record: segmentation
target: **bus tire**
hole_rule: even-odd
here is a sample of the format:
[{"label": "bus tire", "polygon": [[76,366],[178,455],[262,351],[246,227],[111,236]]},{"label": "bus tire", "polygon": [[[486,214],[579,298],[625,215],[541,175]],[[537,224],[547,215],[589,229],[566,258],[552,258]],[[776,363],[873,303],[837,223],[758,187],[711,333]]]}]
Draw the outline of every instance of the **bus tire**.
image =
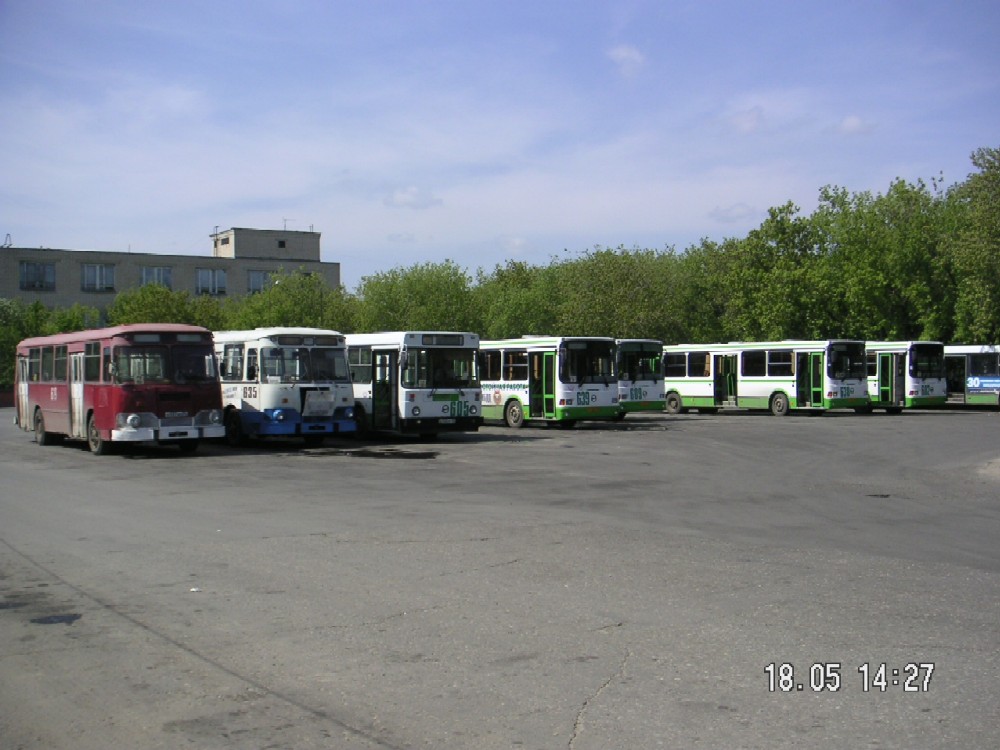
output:
[{"label": "bus tire", "polygon": [[666,413],[674,415],[681,413],[683,409],[681,397],[675,392],[667,393],[665,408]]},{"label": "bus tire", "polygon": [[88,446],[92,454],[100,456],[107,455],[111,452],[111,445],[110,441],[103,439],[99,431],[96,427],[93,413],[88,417],[87,428],[87,438]]},{"label": "bus tire", "polygon": [[368,434],[368,417],[364,407],[360,404],[356,403],[354,409],[354,418],[356,425],[354,436],[359,438],[364,437]]},{"label": "bus tire", "polygon": [[49,446],[55,443],[54,436],[48,433],[45,428],[44,417],[40,408],[36,408],[34,418],[34,430],[36,442],[39,446]]},{"label": "bus tire", "polygon": [[770,410],[773,416],[787,416],[789,412],[789,402],[787,396],[783,393],[777,393],[772,396],[770,406]]},{"label": "bus tire", "polygon": [[897,415],[901,414],[903,410],[902,407],[896,406],[891,407],[885,407],[885,413],[889,415]]},{"label": "bus tire", "polygon": [[225,428],[225,440],[229,446],[235,448],[244,445],[246,441],[246,436],[243,430],[239,413],[234,408],[226,413],[224,422]]},{"label": "bus tire", "polygon": [[200,444],[200,439],[191,439],[189,440],[182,440],[177,443],[180,452],[187,454],[195,453],[198,449]]},{"label": "bus tire", "polygon": [[516,429],[523,427],[525,421],[523,407],[519,400],[515,398],[508,401],[504,408],[504,421],[508,427]]}]

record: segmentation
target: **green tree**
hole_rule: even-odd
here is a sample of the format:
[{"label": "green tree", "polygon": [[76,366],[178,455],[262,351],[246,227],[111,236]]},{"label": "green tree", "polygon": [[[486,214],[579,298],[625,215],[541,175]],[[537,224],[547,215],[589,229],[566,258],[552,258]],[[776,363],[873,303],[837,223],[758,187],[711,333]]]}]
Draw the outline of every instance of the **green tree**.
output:
[{"label": "green tree", "polygon": [[972,163],[979,171],[971,175],[964,184],[957,186],[949,197],[958,202],[964,221],[946,243],[955,275],[956,296],[954,316],[956,340],[972,343],[1000,343],[1000,148],[981,148],[972,155]]},{"label": "green tree", "polygon": [[116,325],[139,323],[179,323],[192,324],[194,319],[191,297],[187,291],[173,291],[160,284],[147,284],[135,289],[118,293],[106,313],[109,324]]},{"label": "green tree", "polygon": [[556,312],[558,303],[551,280],[554,276],[552,269],[529,265],[521,261],[508,260],[505,265],[498,265],[487,275],[481,268],[477,273],[477,282],[472,291],[473,304],[479,315],[481,322],[478,330],[485,339],[497,339],[517,337],[528,334],[539,334],[550,333],[556,330]]},{"label": "green tree", "polygon": [[405,269],[398,268],[363,278],[359,286],[359,299],[357,325],[359,331],[404,330],[479,330],[480,320],[474,309],[470,278],[467,272],[448,259],[441,263],[417,264]]}]

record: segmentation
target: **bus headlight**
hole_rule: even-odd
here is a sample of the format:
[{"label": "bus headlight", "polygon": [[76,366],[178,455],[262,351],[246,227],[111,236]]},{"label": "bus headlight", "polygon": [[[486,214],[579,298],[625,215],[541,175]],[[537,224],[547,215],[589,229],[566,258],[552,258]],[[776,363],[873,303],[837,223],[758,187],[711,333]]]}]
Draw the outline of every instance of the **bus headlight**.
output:
[{"label": "bus headlight", "polygon": [[449,406],[447,403],[442,405],[442,412],[445,416],[449,414]]},{"label": "bus headlight", "polygon": [[212,424],[221,424],[223,420],[222,414],[221,410],[211,410],[209,415],[209,419]]},{"label": "bus headlight", "polygon": [[421,412],[419,405],[412,408],[412,415],[415,417],[419,417]]},{"label": "bus headlight", "polygon": [[286,415],[284,411],[280,409],[276,409],[272,414],[272,420],[279,422],[286,420]]},{"label": "bus headlight", "polygon": [[469,410],[470,415],[475,416],[478,412],[478,408],[475,404],[471,404],[470,403]]},{"label": "bus headlight", "polygon": [[125,421],[129,428],[135,429],[139,427],[141,423],[141,419],[139,415],[134,413],[128,415],[125,420]]}]

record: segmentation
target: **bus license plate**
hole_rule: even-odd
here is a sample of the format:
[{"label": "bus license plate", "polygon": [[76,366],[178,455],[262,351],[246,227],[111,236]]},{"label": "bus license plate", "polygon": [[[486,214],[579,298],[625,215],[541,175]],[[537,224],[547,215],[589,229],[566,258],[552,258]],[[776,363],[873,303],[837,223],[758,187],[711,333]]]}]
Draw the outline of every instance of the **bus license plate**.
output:
[{"label": "bus license plate", "polygon": [[455,424],[457,420],[450,418],[442,418],[440,421],[441,424]]}]

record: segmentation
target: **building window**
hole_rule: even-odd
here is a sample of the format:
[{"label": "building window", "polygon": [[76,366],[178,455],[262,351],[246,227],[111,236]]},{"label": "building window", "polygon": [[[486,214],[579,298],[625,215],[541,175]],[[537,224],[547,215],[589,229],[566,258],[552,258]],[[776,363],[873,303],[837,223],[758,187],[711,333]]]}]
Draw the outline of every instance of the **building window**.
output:
[{"label": "building window", "polygon": [[270,279],[270,275],[268,271],[252,270],[248,270],[248,281],[247,285],[248,293],[252,294],[264,291],[268,284]]},{"label": "building window", "polygon": [[221,295],[226,295],[226,271],[223,269],[214,269],[196,268],[196,294]]},{"label": "building window", "polygon": [[286,241],[284,240],[278,240],[278,248],[281,249],[285,249],[286,247]]},{"label": "building window", "polygon": [[143,266],[141,269],[140,285],[155,284],[162,285],[168,289],[172,289],[172,282],[171,267],[155,267]]},{"label": "building window", "polygon": [[83,264],[82,269],[82,282],[81,287],[82,291],[103,292],[114,291],[114,265],[110,264]]},{"label": "building window", "polygon": [[25,261],[20,261],[20,289],[30,291],[55,291],[55,264]]}]

